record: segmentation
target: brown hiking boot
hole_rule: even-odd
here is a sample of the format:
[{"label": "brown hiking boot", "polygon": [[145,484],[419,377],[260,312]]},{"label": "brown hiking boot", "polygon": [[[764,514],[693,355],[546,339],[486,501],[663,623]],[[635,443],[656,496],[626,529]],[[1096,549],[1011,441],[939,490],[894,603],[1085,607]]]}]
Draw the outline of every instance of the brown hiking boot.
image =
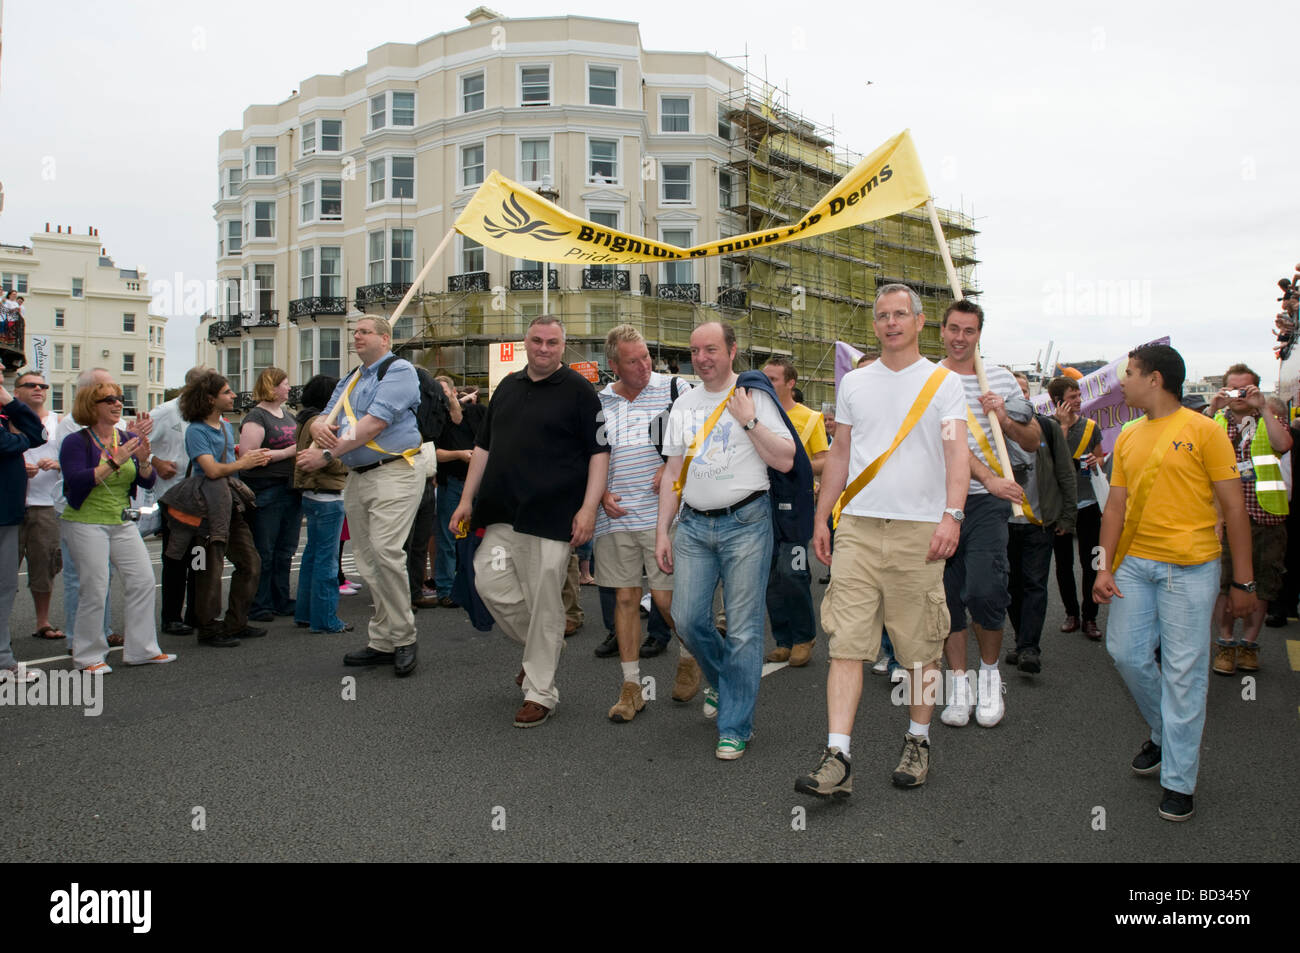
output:
[{"label": "brown hiking boot", "polygon": [[636,714],[644,708],[645,704],[641,686],[634,682],[624,681],[621,690],[619,700],[609,711],[608,716],[610,720],[619,723],[624,723],[632,721]]},{"label": "brown hiking boot", "polygon": [[1237,647],[1236,663],[1239,671],[1252,673],[1259,671],[1258,654],[1258,645],[1254,642],[1243,641]]},{"label": "brown hiking boot", "polygon": [[691,701],[699,690],[701,679],[701,673],[698,663],[692,658],[679,658],[674,684],[671,696],[674,701],[685,703]]},{"label": "brown hiking boot", "polygon": [[815,644],[815,639],[804,643],[799,643],[793,646],[790,653],[789,662],[790,667],[802,667],[808,664],[812,656],[813,648]]},{"label": "brown hiking boot", "polygon": [[789,648],[778,646],[766,655],[764,659],[764,663],[774,663],[789,662],[791,655],[791,649]]},{"label": "brown hiking boot", "polygon": [[1238,647],[1235,643],[1216,642],[1215,651],[1212,668],[1215,673],[1227,676],[1232,676],[1236,672]]}]

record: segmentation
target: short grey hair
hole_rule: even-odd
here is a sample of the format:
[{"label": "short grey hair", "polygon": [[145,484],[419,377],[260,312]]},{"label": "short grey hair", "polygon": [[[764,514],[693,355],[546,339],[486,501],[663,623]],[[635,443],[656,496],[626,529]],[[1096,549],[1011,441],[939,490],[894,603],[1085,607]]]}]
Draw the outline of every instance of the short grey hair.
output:
[{"label": "short grey hair", "polygon": [[533,326],[540,325],[553,325],[558,326],[562,334],[568,337],[563,324],[558,317],[552,314],[540,314],[532,319],[528,326],[529,331]]},{"label": "short grey hair", "polygon": [[910,306],[913,314],[923,314],[923,306],[920,296],[908,286],[900,283],[891,283],[878,288],[873,305],[873,315],[882,297],[889,294],[900,292],[906,293],[909,297]]},{"label": "short grey hair", "polygon": [[608,333],[605,342],[605,356],[617,355],[618,344],[625,342],[630,343],[639,343],[644,341],[644,337],[637,328],[629,323],[613,327]]},{"label": "short grey hair", "polygon": [[82,371],[78,376],[76,380],[76,389],[81,389],[90,386],[95,383],[95,375],[101,373],[107,375],[111,378],[111,371],[105,368],[99,367],[94,367]]}]

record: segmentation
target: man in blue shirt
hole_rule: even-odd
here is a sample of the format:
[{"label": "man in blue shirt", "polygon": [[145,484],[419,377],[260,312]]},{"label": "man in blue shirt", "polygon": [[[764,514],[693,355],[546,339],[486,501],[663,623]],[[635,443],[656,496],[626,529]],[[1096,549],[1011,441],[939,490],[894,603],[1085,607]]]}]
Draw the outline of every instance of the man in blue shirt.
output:
[{"label": "man in blue shirt", "polygon": [[[410,674],[416,666],[416,628],[411,608],[404,545],[422,495],[426,473],[416,453],[422,444],[415,412],[419,402],[419,384],[413,365],[391,354],[391,326],[383,317],[365,316],[357,321],[353,345],[363,366],[340,381],[323,411],[309,425],[316,445],[298,454],[297,465],[308,472],[323,467],[337,457],[350,468],[344,490],[344,504],[358,570],[373,595],[375,607],[366,648],[345,655],[345,666],[393,664],[398,677]],[[343,404],[336,423],[327,422],[331,411],[339,402]]]}]

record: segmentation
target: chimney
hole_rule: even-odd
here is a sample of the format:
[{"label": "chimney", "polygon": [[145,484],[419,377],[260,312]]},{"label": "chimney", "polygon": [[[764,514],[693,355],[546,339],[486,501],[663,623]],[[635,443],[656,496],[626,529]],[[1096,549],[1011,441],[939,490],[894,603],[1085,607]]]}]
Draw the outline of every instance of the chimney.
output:
[{"label": "chimney", "polygon": [[45,232],[48,233],[49,231],[49,222],[45,222]]}]

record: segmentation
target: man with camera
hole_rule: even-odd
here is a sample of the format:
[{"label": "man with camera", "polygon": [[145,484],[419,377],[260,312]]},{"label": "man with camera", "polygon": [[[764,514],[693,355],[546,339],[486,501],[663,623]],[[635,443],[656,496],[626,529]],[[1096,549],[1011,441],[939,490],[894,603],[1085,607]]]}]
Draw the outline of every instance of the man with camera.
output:
[{"label": "man with camera", "polygon": [[1219,630],[1213,666],[1214,672],[1228,677],[1238,671],[1253,673],[1259,670],[1257,640],[1270,602],[1280,594],[1287,542],[1286,524],[1288,501],[1279,458],[1292,448],[1293,440],[1286,424],[1265,408],[1266,397],[1259,389],[1260,377],[1245,364],[1234,364],[1224,374],[1224,387],[1211,399],[1210,408],[1216,422],[1233,444],[1251,528],[1252,564],[1255,568],[1258,603],[1243,625],[1241,641],[1233,641],[1234,618],[1227,610],[1229,587],[1232,581],[1232,557],[1228,540],[1218,527],[1223,542],[1221,584],[1213,615]]}]

